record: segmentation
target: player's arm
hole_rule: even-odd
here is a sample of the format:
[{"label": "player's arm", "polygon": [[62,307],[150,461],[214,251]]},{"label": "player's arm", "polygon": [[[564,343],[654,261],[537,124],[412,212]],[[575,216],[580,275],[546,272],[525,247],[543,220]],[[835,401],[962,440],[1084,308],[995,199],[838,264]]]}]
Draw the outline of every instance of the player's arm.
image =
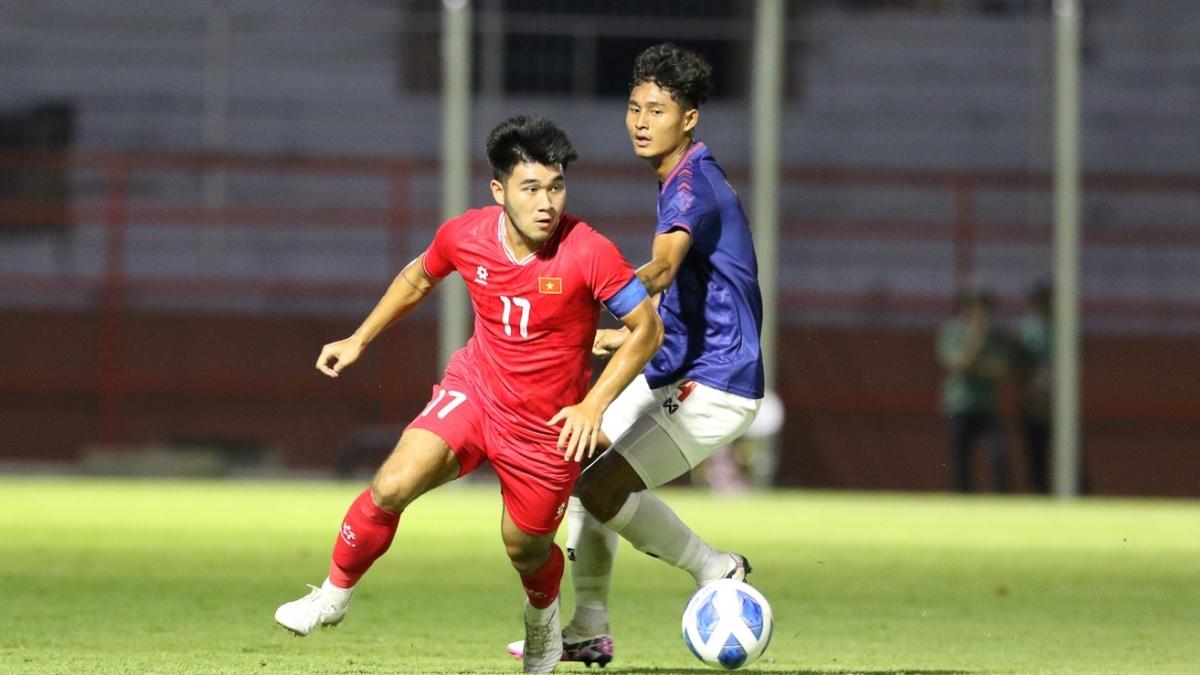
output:
[{"label": "player's arm", "polygon": [[617,396],[643,369],[662,344],[663,336],[663,324],[649,297],[644,297],[633,309],[620,317],[629,335],[617,350],[583,400],[579,404],[565,408],[548,422],[552,425],[563,422],[557,446],[564,451],[564,459],[578,461],[593,455],[597,446],[603,413]]},{"label": "player's arm", "polygon": [[635,272],[650,296],[655,296],[668,288],[674,280],[690,248],[692,240],[690,232],[684,229],[675,229],[656,236],[652,242],[652,259]]},{"label": "player's arm", "polygon": [[[684,229],[675,229],[655,237],[652,246],[652,259],[637,270],[637,276],[657,306],[661,292],[668,288],[674,280],[690,248],[692,239],[690,232]],[[597,332],[593,346],[593,354],[600,357],[609,357],[620,347],[628,336],[628,330],[622,329],[602,329]]]},{"label": "player's arm", "polygon": [[439,279],[430,276],[425,270],[422,255],[413,261],[398,274],[377,304],[355,332],[348,338],[324,345],[316,364],[317,369],[331,377],[337,377],[342,370],[356,361],[365,347],[386,328],[416,307],[438,283]]}]

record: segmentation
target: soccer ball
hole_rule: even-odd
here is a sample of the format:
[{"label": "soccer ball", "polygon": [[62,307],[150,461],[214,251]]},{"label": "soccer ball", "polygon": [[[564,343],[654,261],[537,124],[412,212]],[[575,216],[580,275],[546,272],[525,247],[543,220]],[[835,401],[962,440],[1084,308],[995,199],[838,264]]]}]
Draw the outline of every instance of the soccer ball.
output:
[{"label": "soccer ball", "polygon": [[708,665],[717,668],[732,670],[747,664],[761,656],[769,644],[773,630],[773,616],[769,603],[759,591],[745,582],[729,579],[722,579],[701,587],[690,599],[683,613],[682,630],[685,643],[695,656]]}]

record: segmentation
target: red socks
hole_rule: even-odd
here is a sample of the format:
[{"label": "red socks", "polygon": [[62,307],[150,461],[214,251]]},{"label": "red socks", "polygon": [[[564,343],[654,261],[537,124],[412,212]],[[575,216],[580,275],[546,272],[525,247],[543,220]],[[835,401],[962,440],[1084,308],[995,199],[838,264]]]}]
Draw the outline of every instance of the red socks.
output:
[{"label": "red socks", "polygon": [[539,609],[544,609],[550,606],[558,596],[561,580],[564,570],[564,556],[560,547],[556,544],[552,544],[551,555],[548,561],[540,568],[529,575],[519,575],[531,605]]},{"label": "red socks", "polygon": [[[374,504],[369,487],[357,496],[347,512],[334,547],[329,574],[331,584],[340,588],[350,588],[356,585],[373,563],[388,550],[396,532],[400,514],[385,510]],[[560,546],[552,544],[550,559],[531,575],[519,575],[531,605],[539,609],[544,609],[550,606],[558,596],[564,569],[564,556]]]},{"label": "red socks", "polygon": [[350,588],[354,586],[374,562],[387,551],[395,535],[400,514],[383,509],[374,504],[369,487],[357,497],[348,510],[335,543],[329,574],[330,583],[340,588]]}]

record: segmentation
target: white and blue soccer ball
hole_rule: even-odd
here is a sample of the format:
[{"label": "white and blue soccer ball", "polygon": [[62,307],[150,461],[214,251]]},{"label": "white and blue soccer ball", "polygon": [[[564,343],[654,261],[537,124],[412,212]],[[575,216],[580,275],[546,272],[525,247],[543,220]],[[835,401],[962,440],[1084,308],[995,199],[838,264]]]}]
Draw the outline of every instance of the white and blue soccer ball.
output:
[{"label": "white and blue soccer ball", "polygon": [[759,591],[745,582],[729,579],[722,579],[702,587],[692,596],[683,613],[682,628],[684,641],[693,654],[706,664],[716,668],[732,670],[752,662],[761,656],[769,644],[773,630],[773,616],[769,603]]}]

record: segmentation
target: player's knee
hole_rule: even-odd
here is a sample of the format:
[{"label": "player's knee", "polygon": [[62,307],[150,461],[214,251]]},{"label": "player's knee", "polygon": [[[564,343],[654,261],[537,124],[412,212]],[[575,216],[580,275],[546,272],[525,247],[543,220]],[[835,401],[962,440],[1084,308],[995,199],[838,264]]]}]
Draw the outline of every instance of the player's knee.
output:
[{"label": "player's knee", "polygon": [[610,481],[606,481],[598,472],[586,472],[580,477],[574,492],[588,512],[602,522],[606,522],[615,516],[629,495],[629,491]]},{"label": "player's knee", "polygon": [[542,567],[550,555],[550,547],[552,540],[545,541],[535,540],[528,540],[520,542],[506,542],[506,552],[514,568],[518,573],[527,575],[533,573]]},{"label": "player's knee", "polygon": [[395,472],[380,472],[372,482],[372,494],[375,502],[383,508],[398,513],[404,510],[416,496],[410,482],[402,474]]},{"label": "player's knee", "polygon": [[573,496],[578,498],[583,506],[589,513],[593,513],[593,507],[599,498],[599,487],[596,481],[592,480],[592,473],[584,471],[577,480],[572,493]]}]

